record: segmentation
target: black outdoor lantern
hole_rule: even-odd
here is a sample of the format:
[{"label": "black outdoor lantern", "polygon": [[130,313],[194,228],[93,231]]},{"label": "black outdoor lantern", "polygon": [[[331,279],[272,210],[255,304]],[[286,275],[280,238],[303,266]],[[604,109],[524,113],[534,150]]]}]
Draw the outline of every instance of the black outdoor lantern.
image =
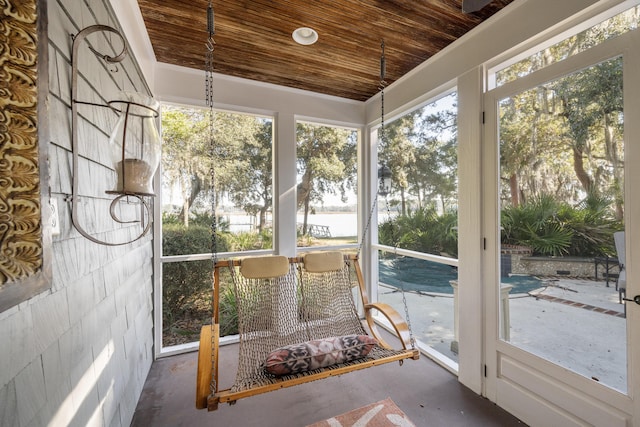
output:
[{"label": "black outdoor lantern", "polygon": [[392,174],[390,168],[383,164],[378,170],[378,194],[383,197],[388,195],[391,191],[392,179]]}]

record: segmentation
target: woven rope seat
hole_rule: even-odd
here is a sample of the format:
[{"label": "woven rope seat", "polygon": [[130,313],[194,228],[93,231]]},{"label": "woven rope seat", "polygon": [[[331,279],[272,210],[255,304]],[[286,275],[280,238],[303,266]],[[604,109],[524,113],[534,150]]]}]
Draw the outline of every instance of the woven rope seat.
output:
[{"label": "woven rope seat", "polygon": [[[252,257],[241,260],[216,262],[214,273],[214,313],[213,324],[203,326],[201,332],[196,407],[216,410],[219,402],[232,403],[241,398],[357,370],[384,363],[419,357],[418,349],[411,348],[408,327],[401,316],[391,307],[383,303],[368,304],[357,257],[336,252],[317,252],[294,258],[279,256]],[[363,356],[322,367],[284,375],[274,375],[265,368],[265,362],[275,350],[311,342],[334,342],[337,337],[362,337],[372,342]],[[217,370],[219,337],[217,294],[219,290],[221,269],[227,270],[234,287],[238,312],[239,348],[239,362],[235,382],[229,390],[217,390],[218,374]],[[388,319],[402,343],[403,349],[393,349],[380,337],[373,320],[372,310],[376,310]],[[366,328],[359,316],[354,295],[358,296],[365,312]]]}]

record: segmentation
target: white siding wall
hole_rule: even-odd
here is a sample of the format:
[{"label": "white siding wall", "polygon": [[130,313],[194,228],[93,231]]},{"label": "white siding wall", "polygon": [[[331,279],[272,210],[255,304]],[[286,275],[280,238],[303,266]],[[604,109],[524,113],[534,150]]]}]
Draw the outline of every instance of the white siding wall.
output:
[{"label": "white siding wall", "polygon": [[[71,225],[70,204],[65,198],[71,193],[70,64],[71,37],[84,27],[98,23],[118,27],[104,0],[49,0],[49,114],[51,141],[49,146],[50,180],[42,184],[57,201],[60,212],[61,234],[53,237],[53,283],[51,289],[0,314],[0,426],[87,425],[129,426],[153,358],[152,337],[152,236],[147,236],[135,243],[118,247],[100,246],[82,237]],[[114,185],[114,172],[108,167],[110,160],[107,144],[116,116],[108,109],[82,106],[79,127],[81,142],[81,220],[89,232],[104,240],[120,241],[137,234],[139,227],[117,227],[108,217],[109,198],[103,193]],[[100,103],[115,98],[120,89],[142,92],[149,91],[132,57],[118,65],[107,67],[92,54],[83,42],[80,62],[79,99]],[[97,50],[108,52],[110,42],[118,48],[118,38],[96,34],[88,38]]]}]

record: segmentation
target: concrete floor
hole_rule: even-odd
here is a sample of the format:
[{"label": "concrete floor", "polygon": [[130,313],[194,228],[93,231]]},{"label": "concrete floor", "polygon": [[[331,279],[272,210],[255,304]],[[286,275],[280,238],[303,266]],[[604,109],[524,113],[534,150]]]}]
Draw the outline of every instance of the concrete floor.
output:
[{"label": "concrete floor", "polygon": [[[163,426],[270,427],[302,427],[390,397],[417,427],[428,426],[521,426],[525,424],[487,400],[477,395],[459,383],[456,377],[424,356],[419,361],[407,360],[402,366],[392,363],[260,395],[238,401],[235,405],[221,404],[218,410],[213,412],[195,409],[195,381],[197,366],[197,352],[159,359],[153,363],[135,412],[132,427]],[[220,351],[221,383],[222,388],[228,388],[233,380],[237,364],[234,360],[237,355],[237,345],[222,347]]]}]

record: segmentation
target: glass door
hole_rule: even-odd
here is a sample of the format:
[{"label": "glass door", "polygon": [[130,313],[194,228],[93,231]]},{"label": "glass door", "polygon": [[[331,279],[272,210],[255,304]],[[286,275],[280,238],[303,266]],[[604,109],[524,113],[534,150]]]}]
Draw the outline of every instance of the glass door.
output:
[{"label": "glass door", "polygon": [[[485,94],[486,117],[484,151],[485,185],[485,205],[486,265],[485,279],[486,293],[485,306],[488,313],[485,394],[527,422],[549,425],[579,425],[583,423],[624,426],[633,416],[634,374],[632,361],[638,359],[638,338],[630,326],[640,310],[623,301],[632,287],[630,243],[637,236],[638,192],[632,188],[633,165],[640,159],[634,150],[639,134],[631,132],[639,117],[637,83],[630,78],[636,60],[637,30],[596,45],[564,60],[551,60],[561,49],[556,46],[546,49],[537,60],[549,63],[531,73],[523,71],[523,64],[506,70],[501,77],[505,83]],[[614,233],[625,232],[626,246],[615,245]],[[567,41],[578,45],[579,39]]]}]

